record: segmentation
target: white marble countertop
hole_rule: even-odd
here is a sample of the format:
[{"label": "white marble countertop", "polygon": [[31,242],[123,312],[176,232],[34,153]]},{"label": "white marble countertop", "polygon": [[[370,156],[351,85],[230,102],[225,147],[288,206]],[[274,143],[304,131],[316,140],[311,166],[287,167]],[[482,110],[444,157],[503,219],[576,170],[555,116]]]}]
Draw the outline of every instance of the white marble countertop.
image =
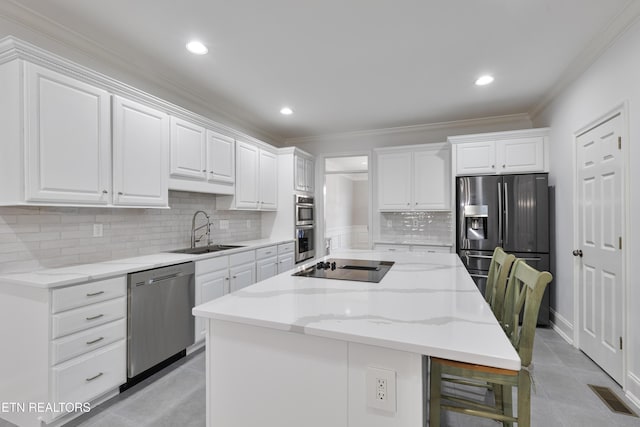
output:
[{"label": "white marble countertop", "polygon": [[198,255],[163,252],[159,253],[129,258],[57,268],[43,269],[31,272],[0,275],[0,283],[15,285],[21,285],[39,288],[53,288],[87,282],[154,268],[181,263],[228,255],[282,243],[293,242],[293,239],[276,240],[270,239],[260,239],[248,241],[232,242],[228,244],[243,246],[238,248]]},{"label": "white marble countertop", "polygon": [[350,251],[331,254],[330,258],[370,259],[396,262],[380,283],[372,283],[291,276],[291,272],[281,274],[194,308],[192,313],[197,316],[361,343],[466,362],[515,370],[520,369],[520,360],[481,294],[456,254],[394,253],[370,251]]}]

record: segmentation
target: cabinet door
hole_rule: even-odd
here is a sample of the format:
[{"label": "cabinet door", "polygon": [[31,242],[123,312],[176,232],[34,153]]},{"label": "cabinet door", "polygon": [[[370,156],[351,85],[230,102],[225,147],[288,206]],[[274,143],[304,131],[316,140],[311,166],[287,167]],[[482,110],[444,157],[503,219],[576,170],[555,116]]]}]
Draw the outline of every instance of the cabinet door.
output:
[{"label": "cabinet door", "polygon": [[251,285],[256,282],[256,276],[255,272],[256,268],[256,263],[250,263],[230,268],[230,292],[234,292],[238,290]]},{"label": "cabinet door", "polygon": [[260,150],[259,173],[260,180],[259,185],[260,203],[259,208],[262,210],[277,210],[277,156],[270,152],[264,150]]},{"label": "cabinet door", "polygon": [[404,245],[382,244],[375,244],[375,250],[377,251],[392,252],[409,252],[410,250],[410,246],[408,245]]},{"label": "cabinet door", "polygon": [[279,255],[278,258],[278,264],[277,273],[279,274],[290,270],[294,268],[295,264],[293,253],[287,253],[289,254]]},{"label": "cabinet door", "polygon": [[257,209],[259,204],[258,195],[258,175],[259,149],[255,146],[244,142],[238,141],[236,144],[236,193],[235,202],[237,208]]},{"label": "cabinet door", "polygon": [[109,93],[103,90],[33,64],[25,63],[26,119],[25,135],[26,141],[26,201],[73,203],[104,205],[110,202],[111,193],[111,141]]},{"label": "cabinet door", "polygon": [[211,131],[207,131],[207,158],[208,180],[213,182],[234,183],[235,179],[235,159],[234,140],[230,138]]},{"label": "cabinet door", "polygon": [[300,191],[306,191],[306,181],[305,162],[305,158],[297,155],[295,156],[294,185],[295,190]]},{"label": "cabinet door", "polygon": [[450,169],[450,151],[448,147],[437,149],[430,149],[414,152],[413,167],[413,208],[417,210],[444,210],[450,208],[450,184],[451,180]]},{"label": "cabinet door", "polygon": [[277,257],[272,257],[259,260],[256,262],[257,278],[257,282],[267,279],[274,276],[278,273],[278,268]]},{"label": "cabinet door", "polygon": [[315,165],[314,160],[310,159],[305,159],[305,190],[308,192],[314,192],[315,169]]},{"label": "cabinet door", "polygon": [[496,146],[496,159],[499,173],[538,172],[544,172],[544,137],[530,137],[528,138],[521,138],[510,140],[497,141]]},{"label": "cabinet door", "polygon": [[202,127],[178,118],[171,117],[171,159],[170,161],[172,177],[185,177],[200,180],[206,179],[206,130]]},{"label": "cabinet door", "polygon": [[[220,297],[227,293],[227,286],[229,282],[229,276],[227,268],[200,276],[196,276],[196,305],[202,304]],[[195,317],[195,340],[196,342],[204,339],[206,331],[206,319]]]},{"label": "cabinet door", "polygon": [[388,210],[392,211],[407,210],[411,208],[411,177],[412,156],[411,152],[403,152],[399,153],[384,153],[378,154],[378,206],[379,210]]},{"label": "cabinet door", "polygon": [[164,113],[141,104],[114,95],[113,110],[114,114],[113,133],[114,204],[121,205],[144,206],[157,206],[164,207],[168,206],[168,185],[169,117]]},{"label": "cabinet door", "polygon": [[495,141],[487,141],[489,142],[466,143],[456,144],[457,155],[456,166],[456,175],[460,176],[467,175],[490,173],[497,173],[495,158]]}]

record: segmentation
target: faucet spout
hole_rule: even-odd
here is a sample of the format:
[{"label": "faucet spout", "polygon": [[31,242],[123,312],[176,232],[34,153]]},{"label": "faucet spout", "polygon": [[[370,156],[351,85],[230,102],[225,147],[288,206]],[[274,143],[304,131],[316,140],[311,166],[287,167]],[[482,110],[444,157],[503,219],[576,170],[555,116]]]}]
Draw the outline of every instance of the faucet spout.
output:
[{"label": "faucet spout", "polygon": [[[208,214],[201,210],[199,210],[194,213],[192,220],[191,239],[191,248],[194,248],[197,242],[199,242],[205,235],[208,237],[208,241],[210,241],[211,225],[210,218]],[[197,227],[195,225],[198,214],[202,214],[206,217],[207,223]],[[196,231],[206,227],[206,232],[196,239]]]}]

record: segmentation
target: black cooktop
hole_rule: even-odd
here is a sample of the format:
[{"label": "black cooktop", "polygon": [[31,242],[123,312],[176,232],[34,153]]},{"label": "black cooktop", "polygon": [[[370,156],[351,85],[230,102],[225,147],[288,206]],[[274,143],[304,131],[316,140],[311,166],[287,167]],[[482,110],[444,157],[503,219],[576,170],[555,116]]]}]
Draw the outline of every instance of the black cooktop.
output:
[{"label": "black cooktop", "polygon": [[327,259],[329,260],[319,262],[315,265],[301,271],[294,273],[293,276],[313,277],[318,278],[344,280],[379,283],[395,262],[387,261],[361,260],[347,259]]}]

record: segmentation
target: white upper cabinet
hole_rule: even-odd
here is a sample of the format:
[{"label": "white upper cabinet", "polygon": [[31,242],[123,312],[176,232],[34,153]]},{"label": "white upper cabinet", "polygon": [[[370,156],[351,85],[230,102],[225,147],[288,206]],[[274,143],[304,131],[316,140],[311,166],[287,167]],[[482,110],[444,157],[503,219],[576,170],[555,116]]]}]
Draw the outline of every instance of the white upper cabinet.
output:
[{"label": "white upper cabinet", "polygon": [[206,151],[207,137],[205,128],[175,117],[171,117],[171,159],[170,163],[171,167],[171,177],[183,177],[203,180],[207,180],[206,157]]},{"label": "white upper cabinet", "polygon": [[262,149],[256,145],[242,141],[236,141],[236,166],[235,197],[218,197],[218,208],[223,209],[270,210],[277,210],[277,155],[270,151]]},{"label": "white upper cabinet", "polygon": [[400,149],[383,149],[377,150],[377,163],[378,207],[380,211],[427,210],[448,210],[450,206],[450,158],[449,149],[446,144],[417,145],[415,149],[404,148]]},{"label": "white upper cabinet", "polygon": [[449,140],[453,145],[455,153],[455,171],[457,176],[487,174],[529,173],[534,172],[548,172],[548,128],[514,131],[450,137]]},{"label": "white upper cabinet", "polygon": [[207,133],[207,159],[208,181],[233,184],[235,180],[235,148],[233,139],[209,130]]},{"label": "white upper cabinet", "polygon": [[117,205],[168,207],[168,183],[169,173],[168,168],[169,136],[170,132],[169,115],[139,103],[117,96],[113,96],[113,152],[114,174],[113,182],[114,194],[113,203]]},{"label": "white upper cabinet", "polygon": [[313,159],[296,153],[294,157],[295,158],[294,181],[294,189],[297,191],[307,192],[311,193],[314,192],[315,164]]},{"label": "white upper cabinet", "polygon": [[31,202],[73,203],[107,205],[111,197],[111,149],[110,96],[108,92],[53,71],[25,62],[25,109],[26,121],[25,132],[26,152],[25,201]]}]

